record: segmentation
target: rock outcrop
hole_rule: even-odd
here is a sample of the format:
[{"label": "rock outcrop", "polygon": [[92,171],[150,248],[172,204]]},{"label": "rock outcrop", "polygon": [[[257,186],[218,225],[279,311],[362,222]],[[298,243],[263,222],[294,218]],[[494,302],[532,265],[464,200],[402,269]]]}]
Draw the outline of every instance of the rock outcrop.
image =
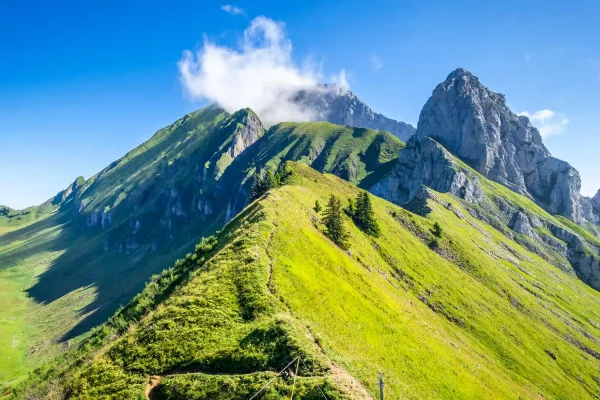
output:
[{"label": "rock outcrop", "polygon": [[[457,69],[450,74],[445,81],[437,86],[421,112],[417,129],[405,151],[415,151],[423,147],[418,144],[431,138],[443,145],[445,149],[488,178],[534,200],[551,213],[565,216],[575,222],[582,223],[586,221],[586,215],[580,194],[581,181],[578,172],[566,162],[553,158],[543,143],[540,133],[525,116],[518,116],[510,110],[503,95],[493,92],[481,84],[479,79],[464,69]],[[399,170],[403,168],[402,162],[416,156],[403,156],[401,151]]]},{"label": "rock outcrop", "polygon": [[258,117],[250,110],[243,110],[242,114],[239,118],[240,120],[237,124],[234,131],[232,143],[227,150],[227,154],[233,159],[240,155],[241,153],[260,138],[264,132],[264,128]]},{"label": "rock outcrop", "polygon": [[591,199],[591,204],[593,208],[593,209],[596,213],[600,214],[600,189],[595,196]]},{"label": "rock outcrop", "polygon": [[597,244],[586,240],[556,221],[543,219],[526,210],[517,202],[491,195],[487,198],[480,185],[479,176],[473,170],[535,201],[552,214],[562,215],[579,224],[599,222],[600,191],[592,200],[580,195],[581,180],[577,171],[567,163],[552,157],[544,145],[540,134],[527,117],[515,115],[507,106],[504,96],[493,92],[482,85],[476,77],[463,69],[458,69],[450,74],[444,82],[437,86],[421,113],[417,130],[408,142],[406,148],[400,151],[398,161],[391,172],[370,189],[372,193],[410,209],[427,210],[422,204],[424,199],[434,199],[424,187],[440,192],[450,193],[464,200],[465,206],[471,215],[489,224],[501,232],[564,270],[576,273],[580,279],[600,291],[600,249]]},{"label": "rock outcrop", "polygon": [[299,91],[294,99],[296,103],[301,104],[303,108],[307,108],[316,114],[316,119],[320,121],[327,121],[334,124],[341,125],[345,125],[376,130],[382,130],[390,132],[401,140],[405,142],[415,133],[415,129],[412,125],[399,121],[388,118],[381,114],[375,112],[357,97],[353,92],[341,88],[335,85],[321,85],[317,90],[311,91]]},{"label": "rock outcrop", "polygon": [[581,196],[581,204],[583,216],[585,220],[590,222],[596,225],[600,225],[600,204],[596,200],[597,194],[596,197],[592,198]]},{"label": "rock outcrop", "polygon": [[417,194],[419,190],[423,185],[440,192],[448,192],[475,204],[483,198],[483,193],[479,186],[479,178],[467,169],[459,167],[450,153],[434,140],[430,138],[426,138],[420,141],[410,140],[407,147],[401,151],[398,163],[392,173],[387,176],[370,189],[373,194],[398,204],[403,205],[411,201]]},{"label": "rock outcrop", "polygon": [[70,195],[76,195],[78,191],[85,182],[85,177],[80,176],[68,187],[64,190],[58,193],[52,200],[52,204],[56,205],[60,204],[64,202],[72,196]]}]

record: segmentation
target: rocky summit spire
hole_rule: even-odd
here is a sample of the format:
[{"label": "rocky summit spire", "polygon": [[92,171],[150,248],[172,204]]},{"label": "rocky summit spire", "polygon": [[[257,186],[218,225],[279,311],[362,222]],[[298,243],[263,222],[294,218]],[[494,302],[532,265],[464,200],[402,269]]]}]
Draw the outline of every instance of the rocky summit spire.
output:
[{"label": "rocky summit spire", "polygon": [[510,110],[503,95],[492,91],[480,83],[478,78],[465,69],[459,68],[449,74],[445,81],[438,85],[421,111],[417,130],[411,141],[420,142],[430,137],[441,144],[451,153],[485,176],[533,199],[553,214],[559,214],[577,222],[582,222],[586,218],[579,195],[581,184],[579,173],[566,162],[554,158],[544,145],[539,130],[532,126],[527,117],[517,115]]}]

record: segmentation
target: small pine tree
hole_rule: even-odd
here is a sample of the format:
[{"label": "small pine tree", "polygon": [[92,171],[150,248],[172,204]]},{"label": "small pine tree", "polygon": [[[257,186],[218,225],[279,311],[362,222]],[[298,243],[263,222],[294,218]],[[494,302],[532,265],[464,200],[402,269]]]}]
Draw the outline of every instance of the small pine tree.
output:
[{"label": "small pine tree", "polygon": [[368,234],[373,236],[378,237],[380,233],[380,229],[376,219],[370,198],[367,192],[362,192],[357,196],[356,205],[356,210],[354,216],[355,219],[360,228]]},{"label": "small pine tree", "polygon": [[314,209],[316,213],[320,213],[322,209],[320,202],[317,200],[316,199]]},{"label": "small pine tree", "polygon": [[289,169],[286,163],[284,161],[279,167],[276,174],[276,180],[278,185],[282,185],[286,183],[286,182],[290,177],[292,173]]},{"label": "small pine tree", "polygon": [[272,188],[277,187],[277,181],[273,172],[271,169],[267,169],[267,171],[263,179],[264,184],[263,184],[265,192],[271,189]]},{"label": "small pine tree", "polygon": [[436,221],[434,224],[432,232],[435,237],[440,238],[442,237],[443,231],[441,225]]},{"label": "small pine tree", "polygon": [[435,250],[439,248],[439,239],[436,237],[435,237],[430,240],[429,245],[430,249]]},{"label": "small pine tree", "polygon": [[274,174],[272,169],[267,168],[265,173],[255,173],[252,187],[251,188],[251,200],[254,200],[261,196],[271,189],[277,187],[278,187],[287,182],[292,175],[292,171],[288,169],[285,163],[280,166],[275,174]]},{"label": "small pine tree", "polygon": [[344,225],[343,218],[343,214],[341,202],[335,195],[331,195],[324,213],[323,222],[326,228],[325,234],[339,246],[345,249],[348,245],[348,234]]},{"label": "small pine tree", "polygon": [[265,173],[261,174],[256,172],[254,176],[254,181],[251,190],[251,199],[254,200],[265,194],[270,189],[278,186],[276,178],[271,169],[267,169]]}]

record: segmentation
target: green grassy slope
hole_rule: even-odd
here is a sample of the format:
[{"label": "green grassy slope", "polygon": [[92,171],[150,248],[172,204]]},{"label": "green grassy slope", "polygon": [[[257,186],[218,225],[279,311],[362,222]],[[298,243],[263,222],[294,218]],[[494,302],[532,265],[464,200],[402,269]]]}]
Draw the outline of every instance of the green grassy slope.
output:
[{"label": "green grassy slope", "polygon": [[375,179],[391,169],[398,155],[398,151],[404,148],[404,143],[389,133],[360,128],[338,126],[325,122],[311,122],[309,123],[281,123],[273,127],[265,135],[264,142],[257,160],[265,160],[269,163],[275,163],[281,160],[292,160],[302,162],[321,172],[326,172],[334,174],[350,182],[358,184]]},{"label": "green grassy slope", "polygon": [[284,160],[292,159],[315,165],[322,162],[322,170],[333,172],[359,183],[388,167],[403,144],[390,134],[361,129],[339,127],[326,123],[293,124],[293,133],[278,129],[292,124],[276,126],[233,160],[228,153],[229,146],[250,118],[258,118],[248,109],[230,115],[215,107],[208,107],[188,115],[156,133],[151,139],[88,180],[79,179],[67,190],[43,205],[23,213],[8,209],[0,215],[0,284],[4,289],[0,305],[11,304],[10,313],[0,310],[0,362],[6,365],[0,369],[0,384],[10,381],[74,345],[94,326],[103,322],[142,289],[148,278],[191,250],[200,237],[213,233],[246,206],[254,172],[268,167],[275,168]]},{"label": "green grassy slope", "polygon": [[56,210],[59,204],[57,203],[53,204],[52,199],[40,205],[31,207],[21,210],[14,210],[8,207],[0,205],[0,234],[2,234],[9,231],[28,224],[51,213]]},{"label": "green grassy slope", "polygon": [[[519,195],[502,185],[487,179],[454,157],[452,161],[455,167],[478,181],[477,185],[482,191],[484,195],[482,201],[472,202],[456,199],[473,215],[491,225],[507,237],[517,242],[556,266],[577,275],[584,282],[596,289],[600,288],[600,281],[598,277],[598,265],[600,265],[600,239],[590,227],[583,227],[561,216],[554,216],[550,214],[532,200]],[[513,218],[517,211],[526,217],[532,228],[532,234],[525,234],[515,231]]]},{"label": "green grassy slope", "polygon": [[[143,288],[143,283],[165,260],[172,262],[182,242],[149,260],[144,251],[105,251],[106,243],[113,233],[90,225],[86,219],[110,205],[118,210],[116,202],[130,195],[124,188],[141,187],[144,177],[161,175],[157,170],[163,161],[158,155],[179,157],[202,143],[211,127],[225,117],[223,111],[210,107],[189,115],[155,134],[150,140],[87,181],[80,178],[69,188],[41,206],[15,211],[4,207],[0,213],[0,285],[3,289],[0,300],[0,384],[11,381],[73,344],[72,340],[112,314],[118,305],[126,303]],[[128,218],[124,214],[113,216],[115,224]],[[186,146],[181,144],[187,138]]]},{"label": "green grassy slope", "polygon": [[[350,250],[342,251],[323,235],[319,217],[312,208],[317,199],[324,204],[331,193],[344,198],[355,197],[360,189],[334,176],[321,174],[302,164],[292,164],[295,176],[291,184],[271,191],[233,220],[210,246],[202,245],[186,259],[153,280],[141,295],[100,329],[82,347],[39,375],[56,390],[64,383],[74,399],[111,398],[141,398],[152,374],[165,377],[152,393],[156,399],[247,398],[297,354],[308,360],[309,367],[300,373],[304,392],[296,398],[318,398],[315,385],[322,385],[330,398],[360,398],[358,392],[348,394],[335,371],[345,371],[358,379],[370,394],[376,394],[375,382],[378,370],[385,374],[387,398],[441,399],[596,398],[600,393],[600,317],[598,293],[567,272],[560,270],[488,225],[472,217],[453,196],[438,194],[427,202],[428,214],[424,218],[377,198],[371,199],[383,234],[378,238],[369,237],[346,220],[350,233]],[[279,380],[264,399],[289,398],[291,381]],[[433,247],[432,228],[435,221],[442,225],[442,236]],[[308,378],[308,369],[319,377]]]}]

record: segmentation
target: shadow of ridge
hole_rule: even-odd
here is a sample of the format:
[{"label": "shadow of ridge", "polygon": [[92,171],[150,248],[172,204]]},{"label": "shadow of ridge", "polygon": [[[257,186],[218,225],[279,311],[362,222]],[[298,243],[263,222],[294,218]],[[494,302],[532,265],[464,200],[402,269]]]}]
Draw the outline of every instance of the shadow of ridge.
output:
[{"label": "shadow of ridge", "polygon": [[402,206],[403,208],[420,216],[425,217],[431,213],[432,209],[428,206],[426,197],[415,197],[409,202]]},{"label": "shadow of ridge", "polygon": [[8,232],[0,235],[0,248],[9,245],[14,242],[26,240],[38,234],[47,229],[67,223],[70,220],[67,212],[56,211],[48,216],[43,218],[23,227]]},{"label": "shadow of ridge", "polygon": [[[160,256],[155,254],[150,257],[158,260],[146,268],[149,272],[144,274],[143,280],[135,276],[132,280],[132,285],[127,291],[108,299],[109,304],[102,304],[96,301],[82,309],[81,314],[94,311],[94,308],[100,306],[93,316],[82,321],[60,338],[61,341],[66,341],[86,332],[90,329],[112,317],[120,306],[125,306],[124,313],[127,314],[127,306],[135,296],[143,290],[149,278],[153,274],[172,267],[176,259],[183,258],[185,254],[191,251],[200,240],[202,236],[209,236],[222,226],[217,222],[221,220],[221,215],[225,210],[216,215],[213,222],[207,222],[205,230],[201,235],[182,244],[175,250]],[[225,237],[238,228],[243,221],[254,223],[264,218],[263,207],[258,203],[254,203],[235,216],[233,220],[222,229],[220,237]],[[107,282],[97,281],[99,290],[112,282],[113,278],[109,278]],[[225,241],[217,245],[216,251],[220,251],[229,242]],[[133,253],[129,258],[136,257]],[[182,283],[188,279],[184,277]],[[180,281],[177,285],[182,284]]]}]

